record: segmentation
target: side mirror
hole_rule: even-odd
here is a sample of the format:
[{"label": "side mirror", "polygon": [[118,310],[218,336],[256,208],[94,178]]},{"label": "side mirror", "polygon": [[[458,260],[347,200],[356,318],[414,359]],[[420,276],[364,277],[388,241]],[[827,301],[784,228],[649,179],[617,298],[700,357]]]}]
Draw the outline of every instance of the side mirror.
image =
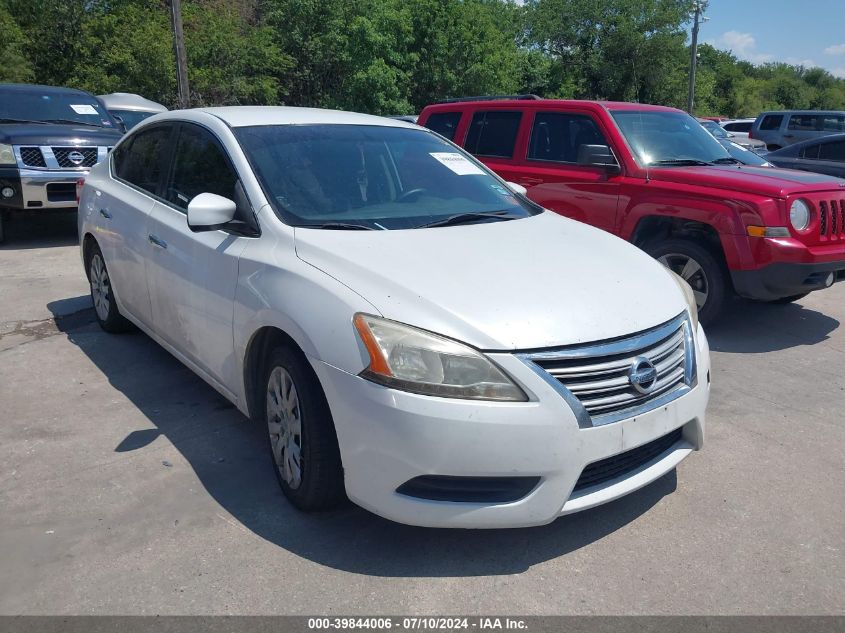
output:
[{"label": "side mirror", "polygon": [[234,219],[236,211],[236,204],[233,200],[211,193],[200,193],[189,202],[187,210],[187,223],[193,232],[216,230],[229,223]]},{"label": "side mirror", "polygon": [[608,173],[620,173],[620,168],[618,163],[610,148],[606,145],[593,145],[583,144],[578,147],[577,160],[577,164],[587,166],[601,167],[605,168]]},{"label": "side mirror", "polygon": [[511,190],[516,193],[520,194],[524,196],[527,195],[527,188],[519,184],[513,182],[507,181],[506,183]]},{"label": "side mirror", "polygon": [[117,115],[111,115],[114,119],[120,126],[123,132],[126,133],[128,130],[125,123],[121,117]]}]

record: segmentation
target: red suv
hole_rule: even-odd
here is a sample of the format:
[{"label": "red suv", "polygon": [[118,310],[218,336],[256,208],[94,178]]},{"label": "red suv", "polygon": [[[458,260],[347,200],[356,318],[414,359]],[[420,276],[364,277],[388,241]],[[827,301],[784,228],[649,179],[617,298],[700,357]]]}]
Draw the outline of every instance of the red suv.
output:
[{"label": "red suv", "polygon": [[683,111],[666,107],[628,103],[513,98],[487,100],[477,98],[445,102],[424,108],[418,122],[467,149],[506,180],[526,187],[528,198],[553,211],[604,229],[638,245],[686,279],[696,293],[702,322],[714,319],[732,293],[760,301],[789,302],[845,278],[845,180],[805,172],[741,165],[698,122]]}]

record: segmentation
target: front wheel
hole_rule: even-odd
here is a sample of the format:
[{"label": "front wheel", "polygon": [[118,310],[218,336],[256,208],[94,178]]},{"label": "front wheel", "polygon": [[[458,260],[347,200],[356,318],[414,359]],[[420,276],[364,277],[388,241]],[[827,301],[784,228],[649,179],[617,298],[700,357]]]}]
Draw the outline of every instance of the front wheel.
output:
[{"label": "front wheel", "polygon": [[684,239],[671,239],[657,244],[648,249],[649,254],[686,281],[692,289],[696,300],[700,322],[706,325],[714,320],[722,310],[730,291],[729,280],[723,265],[710,250],[696,241]]},{"label": "front wheel", "polygon": [[270,357],[265,374],[265,414],[270,450],[277,478],[283,492],[292,504],[303,510],[325,510],[337,505],[345,496],[343,473],[337,439],[331,414],[319,381],[304,357],[289,347],[283,346],[274,350]]}]

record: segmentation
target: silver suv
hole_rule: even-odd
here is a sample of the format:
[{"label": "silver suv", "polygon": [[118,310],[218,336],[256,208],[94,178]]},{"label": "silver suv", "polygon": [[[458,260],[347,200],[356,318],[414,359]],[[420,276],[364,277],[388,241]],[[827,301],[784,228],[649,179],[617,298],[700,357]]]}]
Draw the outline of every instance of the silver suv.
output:
[{"label": "silver suv", "polygon": [[773,151],[797,142],[808,140],[827,135],[845,132],[845,111],[823,111],[817,110],[799,111],[774,111],[761,113],[756,119],[749,133],[750,138],[757,139],[765,142],[769,150]]}]

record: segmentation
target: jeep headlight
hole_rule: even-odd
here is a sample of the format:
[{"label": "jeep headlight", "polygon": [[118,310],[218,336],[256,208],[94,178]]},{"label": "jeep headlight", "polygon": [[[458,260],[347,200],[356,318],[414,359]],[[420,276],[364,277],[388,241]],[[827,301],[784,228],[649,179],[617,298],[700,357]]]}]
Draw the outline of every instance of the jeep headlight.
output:
[{"label": "jeep headlight", "polygon": [[796,231],[803,231],[809,226],[810,220],[810,212],[808,204],[800,199],[795,199],[790,206],[790,222]]},{"label": "jeep headlight", "polygon": [[15,165],[16,162],[12,146],[5,144],[0,144],[0,165]]},{"label": "jeep headlight", "polygon": [[358,312],[352,321],[370,357],[370,363],[360,376],[368,380],[396,389],[427,395],[452,398],[521,402],[527,400],[526,394],[491,361],[475,349],[447,338],[397,322]]},{"label": "jeep headlight", "polygon": [[688,306],[688,310],[692,320],[693,327],[693,331],[697,331],[698,323],[698,311],[697,302],[692,287],[680,276],[674,272],[667,269],[684,295]]}]

